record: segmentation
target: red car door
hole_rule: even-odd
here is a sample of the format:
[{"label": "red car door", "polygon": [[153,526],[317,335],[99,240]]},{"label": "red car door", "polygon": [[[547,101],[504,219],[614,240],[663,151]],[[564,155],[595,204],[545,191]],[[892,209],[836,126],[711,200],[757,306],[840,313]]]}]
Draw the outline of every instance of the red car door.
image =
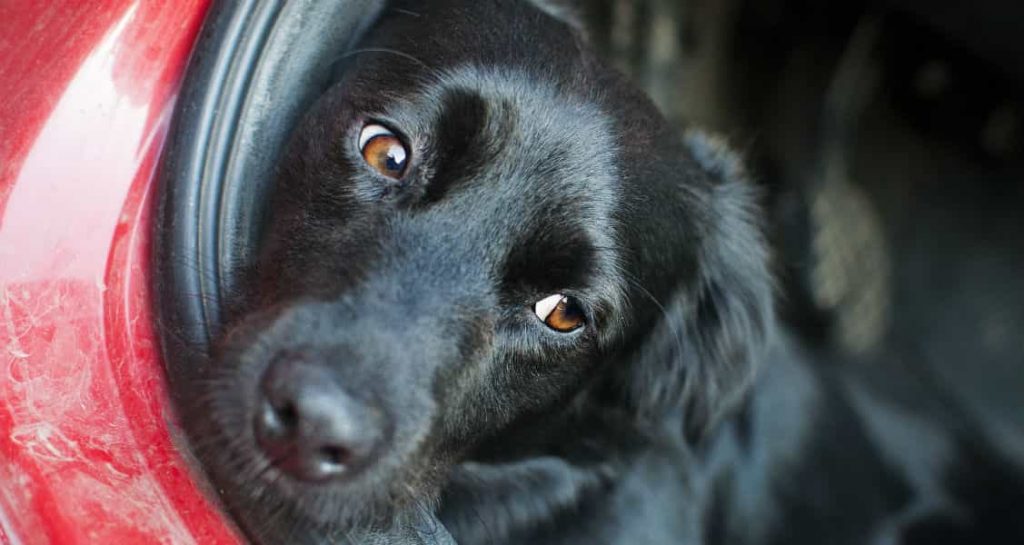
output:
[{"label": "red car door", "polygon": [[109,0],[86,2],[0,2],[0,196],[0,545],[145,544],[163,543],[212,545],[239,543],[233,529],[197,483],[203,482],[175,447],[175,429],[152,327],[148,272],[150,203],[155,171],[183,70],[210,2],[206,0]]}]

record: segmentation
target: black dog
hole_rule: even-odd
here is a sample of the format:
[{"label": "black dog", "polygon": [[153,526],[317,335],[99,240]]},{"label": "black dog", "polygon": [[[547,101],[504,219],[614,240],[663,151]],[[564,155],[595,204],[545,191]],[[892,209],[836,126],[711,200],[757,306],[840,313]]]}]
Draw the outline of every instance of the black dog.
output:
[{"label": "black dog", "polygon": [[[716,142],[697,133],[679,135],[636,88],[590,53],[579,27],[550,5],[524,0],[393,1],[345,71],[299,127],[283,162],[250,307],[229,331],[203,388],[208,403],[187,416],[201,459],[248,534],[263,543],[575,543],[600,544],[757,543],[868,543],[875,536],[894,536],[936,514],[965,515],[958,497],[919,506],[913,494],[926,490],[941,460],[902,460],[872,446],[888,429],[864,429],[862,415],[876,407],[844,379],[825,377],[773,334],[772,287],[754,199],[738,161]],[[956,452],[945,431],[919,426],[939,454]],[[741,403],[760,361],[773,364],[752,401]],[[999,489],[1019,501],[1019,481]],[[737,406],[739,415],[716,427]]]}]

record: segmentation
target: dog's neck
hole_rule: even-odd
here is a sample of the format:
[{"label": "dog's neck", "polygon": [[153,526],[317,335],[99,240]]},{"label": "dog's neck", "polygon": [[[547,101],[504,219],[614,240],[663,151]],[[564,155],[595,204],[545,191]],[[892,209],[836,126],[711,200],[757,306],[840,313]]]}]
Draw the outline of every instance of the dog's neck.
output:
[{"label": "dog's neck", "polygon": [[632,485],[647,480],[652,469],[673,474],[663,483],[674,487],[685,486],[687,479],[681,470],[692,465],[682,461],[693,455],[683,441],[681,420],[672,428],[646,429],[616,411],[601,411],[584,416],[569,416],[551,421],[540,429],[524,429],[512,434],[505,447],[493,449],[456,467],[442,497],[440,518],[460,543],[553,543],[574,542],[570,537],[587,529],[573,525],[589,518],[565,517],[567,513],[600,512],[636,491]]},{"label": "dog's neck", "polygon": [[461,543],[501,543],[526,531],[541,527],[568,510],[578,506],[582,498],[599,496],[614,483],[616,470],[611,464],[586,467],[576,466],[561,458],[551,457],[539,457],[499,464],[463,463],[455,470],[443,503],[441,518]]}]

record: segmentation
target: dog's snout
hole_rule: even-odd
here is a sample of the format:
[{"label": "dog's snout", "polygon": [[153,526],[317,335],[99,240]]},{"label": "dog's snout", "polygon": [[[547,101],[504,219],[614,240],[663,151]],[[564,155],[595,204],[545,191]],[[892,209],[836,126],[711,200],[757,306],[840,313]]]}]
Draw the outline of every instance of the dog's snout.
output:
[{"label": "dog's snout", "polygon": [[305,481],[320,482],[343,478],[370,464],[385,437],[386,424],[381,410],[372,404],[357,398],[347,392],[326,366],[296,357],[280,358],[271,364],[260,383],[259,400],[255,421],[255,433],[258,443],[272,463],[295,478]]}]

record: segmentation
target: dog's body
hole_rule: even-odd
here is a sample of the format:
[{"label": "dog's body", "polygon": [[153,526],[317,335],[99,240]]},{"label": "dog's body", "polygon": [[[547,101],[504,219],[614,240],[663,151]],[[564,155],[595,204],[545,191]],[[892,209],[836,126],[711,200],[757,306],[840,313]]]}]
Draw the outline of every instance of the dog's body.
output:
[{"label": "dog's body", "polygon": [[[185,413],[199,456],[247,532],[264,543],[312,542],[509,544],[872,543],[940,515],[971,526],[970,493],[961,494],[942,477],[951,456],[988,456],[954,418],[932,425],[903,416],[932,456],[903,459],[897,432],[873,414],[883,404],[860,390],[862,378],[816,367],[785,338],[773,336],[772,288],[755,205],[736,159],[710,138],[676,133],[641,93],[590,53],[575,26],[552,16],[563,10],[522,0],[441,0],[433,2],[393,2],[333,87],[300,127],[282,164],[274,210],[247,310],[230,329],[203,384],[209,403]],[[388,137],[387,173],[368,163],[366,128]],[[540,310],[550,295],[558,295],[574,328],[563,331],[548,325]],[[753,399],[741,402],[759,366],[765,368]],[[1019,502],[1020,487],[1003,490]]]}]

